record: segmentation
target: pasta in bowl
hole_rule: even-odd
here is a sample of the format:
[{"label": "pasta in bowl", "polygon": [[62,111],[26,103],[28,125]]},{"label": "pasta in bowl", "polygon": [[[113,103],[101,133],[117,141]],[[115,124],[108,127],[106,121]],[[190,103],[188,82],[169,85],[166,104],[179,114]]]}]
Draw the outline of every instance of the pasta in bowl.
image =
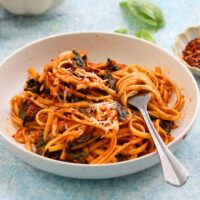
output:
[{"label": "pasta in bowl", "polygon": [[[174,139],[170,134],[171,129],[176,128],[175,122],[180,118],[180,110],[184,103],[184,98],[180,90],[173,81],[169,79],[164,75],[159,67],[152,71],[136,65],[128,65],[122,64],[108,58],[106,62],[96,63],[90,62],[86,53],[82,51],[76,51],[75,50],[63,53],[44,66],[43,72],[40,74],[33,69],[29,69],[29,77],[24,88],[24,92],[13,97],[11,101],[12,113],[12,120],[19,128],[14,136],[13,136],[17,142],[25,144],[27,149],[43,156],[68,162],[94,164],[102,164],[118,162],[133,159],[150,153],[156,150],[152,138],[140,113],[135,109],[128,106],[127,101],[130,96],[142,91],[147,91],[152,93],[152,98],[148,106],[148,111],[152,118],[153,123],[165,143],[167,144]],[[176,93],[176,101],[173,106],[167,106],[173,93]]]},{"label": "pasta in bowl", "polygon": [[187,134],[192,126],[197,115],[199,104],[198,88],[192,75],[177,59],[152,44],[129,36],[107,33],[74,33],[57,35],[34,42],[20,49],[3,61],[0,68],[0,78],[2,82],[0,89],[3,98],[0,99],[0,139],[10,151],[24,161],[40,169],[56,174],[69,177],[94,179],[115,177],[130,174],[147,168],[159,162],[155,148],[142,117],[136,109],[129,106],[126,100],[132,95],[143,90],[151,92],[152,98],[148,106],[149,113],[155,126],[165,143],[169,145],[170,150],[174,150]]}]

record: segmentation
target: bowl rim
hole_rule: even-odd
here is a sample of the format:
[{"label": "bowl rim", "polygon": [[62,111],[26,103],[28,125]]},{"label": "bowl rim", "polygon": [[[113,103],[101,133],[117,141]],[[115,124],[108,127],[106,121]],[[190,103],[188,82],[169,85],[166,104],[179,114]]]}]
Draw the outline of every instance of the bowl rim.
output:
[{"label": "bowl rim", "polygon": [[[115,36],[127,38],[136,40],[146,44],[154,48],[155,48],[171,57],[177,61],[183,69],[187,72],[191,79],[193,83],[195,92],[197,95],[197,103],[196,108],[197,108],[194,113],[191,121],[188,125],[183,134],[180,135],[167,145],[170,149],[175,143],[178,143],[188,132],[190,130],[196,119],[199,111],[200,105],[200,98],[198,86],[193,76],[189,70],[177,57],[165,50],[152,43],[136,37],[134,36],[117,33],[101,31],[77,31],[73,32],[65,32],[57,34],[55,34],[35,40],[34,40],[19,48],[14,51],[6,57],[3,60],[0,64],[1,68],[5,62],[11,58],[16,54],[27,48],[31,48],[31,46],[50,39],[66,36],[79,35],[86,35],[90,34],[103,35],[111,35],[109,36],[115,35]],[[99,168],[115,166],[120,166],[128,164],[134,164],[134,162],[141,161],[148,158],[152,157],[158,153],[156,151],[146,155],[133,159],[121,162],[112,163],[104,164],[86,164],[74,163],[66,162],[45,157],[39,155],[33,152],[28,151],[28,150],[21,146],[16,142],[9,139],[9,137],[0,130],[0,140],[7,147],[7,143],[13,146],[23,153],[27,154],[30,157],[36,158],[36,159],[54,163],[54,164],[63,165],[74,167],[86,168],[84,167],[94,168],[98,167]]]},{"label": "bowl rim", "polygon": [[[178,53],[180,53],[177,49],[177,47],[176,47],[179,42],[180,41],[182,36],[185,35],[192,30],[199,29],[200,32],[200,25],[196,25],[198,26],[192,26],[188,27],[183,31],[178,34],[175,38],[175,40],[172,46],[172,49],[175,55],[175,57],[176,55],[178,59],[190,69],[192,73],[196,75],[200,75],[200,68],[194,67],[193,67],[190,65],[184,60],[183,60],[181,56],[178,56]],[[189,40],[188,42],[190,42]],[[200,35],[199,36],[200,38]]]}]

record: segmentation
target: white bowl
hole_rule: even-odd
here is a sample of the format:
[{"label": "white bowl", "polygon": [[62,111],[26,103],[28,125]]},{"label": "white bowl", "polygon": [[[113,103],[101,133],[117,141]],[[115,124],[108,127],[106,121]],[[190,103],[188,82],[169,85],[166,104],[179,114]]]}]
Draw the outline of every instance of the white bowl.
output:
[{"label": "white bowl", "polygon": [[10,119],[10,100],[12,96],[22,91],[22,89],[27,77],[27,67],[34,66],[37,70],[41,71],[43,65],[63,51],[76,49],[77,50],[83,50],[87,52],[91,61],[101,61],[105,60],[109,57],[123,63],[130,64],[132,63],[139,64],[152,69],[156,66],[160,66],[169,77],[177,83],[185,95],[186,101],[182,111],[182,118],[178,123],[179,127],[173,132],[175,139],[169,146],[173,151],[183,139],[190,129],[197,115],[199,106],[199,96],[197,84],[189,70],[179,61],[173,56],[167,53],[153,44],[144,41],[133,37],[119,34],[94,32],[85,32],[81,33],[73,33],[57,35],[39,40],[28,45],[18,50],[3,61],[0,68],[0,91],[1,95],[0,102],[0,139],[11,152],[24,161],[36,167],[45,171],[64,176],[69,177],[91,179],[96,179],[116,177],[140,171],[154,165],[159,162],[158,156],[154,153],[132,160],[118,163],[97,165],[77,164],[70,163],[49,159],[30,152],[25,149],[23,145],[19,144],[11,137],[16,129]]},{"label": "white bowl", "polygon": [[192,40],[196,38],[200,37],[200,26],[194,26],[196,27],[191,27],[187,28],[184,32],[181,33],[177,36],[173,45],[172,48],[175,54],[190,70],[194,75],[196,75],[200,76],[200,69],[191,66],[186,62],[182,59],[182,53],[188,43]]},{"label": "white bowl", "polygon": [[63,1],[64,0],[0,0],[1,5],[7,10],[12,13],[14,14],[21,15],[36,15],[41,14],[51,9],[59,4],[59,3]]}]

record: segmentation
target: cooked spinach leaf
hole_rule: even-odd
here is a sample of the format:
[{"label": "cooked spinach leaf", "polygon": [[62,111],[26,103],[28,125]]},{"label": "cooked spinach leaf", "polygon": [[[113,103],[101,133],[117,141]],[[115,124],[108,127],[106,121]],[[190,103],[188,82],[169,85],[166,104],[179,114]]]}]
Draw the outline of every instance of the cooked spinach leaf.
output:
[{"label": "cooked spinach leaf", "polygon": [[41,155],[43,152],[44,146],[45,148],[45,143],[43,138],[44,132],[42,129],[40,131],[39,138],[37,142],[36,144],[35,142],[36,152],[37,154]]},{"label": "cooked spinach leaf", "polygon": [[87,142],[93,138],[93,135],[90,133],[86,133],[84,134],[78,138],[70,142],[69,143],[69,147],[71,148],[80,144]]},{"label": "cooked spinach leaf", "polygon": [[66,98],[67,102],[72,103],[78,102],[84,100],[85,98],[74,96],[69,96],[68,98],[67,96],[67,100]]},{"label": "cooked spinach leaf", "polygon": [[59,160],[60,160],[60,156],[62,152],[61,150],[52,152],[50,152],[47,150],[44,156],[52,159]]},{"label": "cooked spinach leaf", "polygon": [[24,90],[26,91],[30,91],[35,93],[39,93],[41,85],[41,84],[38,80],[34,79],[29,79],[26,83]]},{"label": "cooked spinach leaf", "polygon": [[107,69],[111,72],[120,70],[119,69],[119,68],[114,61],[109,58],[108,57],[106,65]]},{"label": "cooked spinach leaf", "polygon": [[30,121],[34,120],[36,113],[41,109],[30,101],[28,100],[24,101],[26,102],[23,102],[20,108],[19,113],[19,117],[23,120],[23,124],[24,126],[26,122],[30,122]]},{"label": "cooked spinach leaf", "polygon": [[82,58],[78,52],[74,50],[72,52],[74,55],[73,62],[77,65],[75,66],[82,67],[86,66],[86,61],[87,57],[85,56]]},{"label": "cooked spinach leaf", "polygon": [[46,85],[42,91],[44,94],[50,95],[50,91],[48,87]]},{"label": "cooked spinach leaf", "polygon": [[160,122],[160,126],[169,134],[171,131],[174,125],[174,122],[165,120],[163,120]]},{"label": "cooked spinach leaf", "polygon": [[82,163],[86,163],[86,159],[89,154],[89,153],[84,151],[78,150],[72,151],[68,150],[66,151],[68,155],[68,159],[74,162]]},{"label": "cooked spinach leaf", "polygon": [[117,80],[113,77],[111,72],[108,70],[107,69],[106,73],[103,78],[104,80],[107,79],[108,81],[108,87],[109,87],[114,90],[115,90],[116,86],[116,84]]},{"label": "cooked spinach leaf", "polygon": [[122,121],[126,120],[126,119],[128,115],[127,109],[124,107],[118,102],[117,101],[116,106],[117,110],[119,115],[119,117]]},{"label": "cooked spinach leaf", "polygon": [[116,155],[116,156],[119,162],[120,161],[126,161],[126,160],[130,159],[130,155],[127,155],[121,154],[120,153]]}]

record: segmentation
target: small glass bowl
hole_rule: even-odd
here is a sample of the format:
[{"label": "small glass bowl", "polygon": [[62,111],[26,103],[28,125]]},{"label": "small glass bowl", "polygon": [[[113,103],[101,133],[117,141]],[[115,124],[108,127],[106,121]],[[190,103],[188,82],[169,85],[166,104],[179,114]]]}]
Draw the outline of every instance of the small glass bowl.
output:
[{"label": "small glass bowl", "polygon": [[200,69],[195,67],[190,66],[189,64],[182,59],[182,53],[185,48],[190,41],[196,38],[199,38],[200,36],[200,26],[193,26],[195,27],[190,27],[188,28],[183,32],[179,34],[176,38],[174,43],[172,47],[173,50],[175,55],[187,66],[194,75],[196,75],[200,76]]}]

